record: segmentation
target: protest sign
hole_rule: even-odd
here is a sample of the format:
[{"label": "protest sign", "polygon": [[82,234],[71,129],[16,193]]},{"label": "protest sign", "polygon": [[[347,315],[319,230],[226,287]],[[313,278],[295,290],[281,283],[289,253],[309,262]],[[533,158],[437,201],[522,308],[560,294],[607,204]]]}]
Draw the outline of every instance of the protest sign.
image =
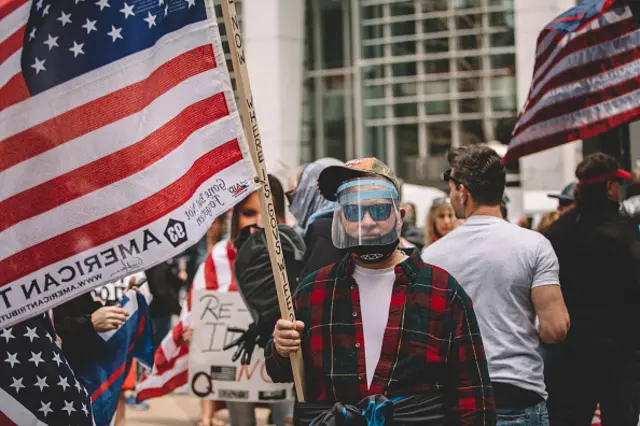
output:
[{"label": "protest sign", "polygon": [[223,347],[239,336],[227,328],[247,328],[251,322],[251,316],[238,292],[223,292],[207,290],[198,290],[193,293],[192,317],[194,328],[193,337],[189,353],[189,381],[191,392],[200,398],[230,401],[257,402],[274,402],[293,398],[293,388],[291,384],[274,384],[266,372],[263,349],[256,347],[250,365],[241,365],[239,360],[233,363],[232,359],[235,349],[224,351]]}]

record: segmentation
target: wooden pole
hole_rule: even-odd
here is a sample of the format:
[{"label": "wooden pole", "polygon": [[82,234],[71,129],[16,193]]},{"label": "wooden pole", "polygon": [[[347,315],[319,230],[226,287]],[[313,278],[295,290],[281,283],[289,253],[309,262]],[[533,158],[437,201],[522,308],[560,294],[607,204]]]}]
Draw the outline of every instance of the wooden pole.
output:
[{"label": "wooden pole", "polygon": [[[264,225],[282,318],[295,322],[294,306],[277,226],[277,219],[271,190],[268,180],[264,153],[249,80],[242,35],[240,29],[240,24],[234,0],[221,0],[225,28],[233,63],[240,102],[240,109],[251,155],[258,175],[258,179],[262,186],[259,191],[260,197],[260,203],[263,214]],[[301,348],[290,356],[297,398],[301,403],[305,403],[304,392],[304,365]],[[213,8],[212,0],[208,0],[208,7]]]}]

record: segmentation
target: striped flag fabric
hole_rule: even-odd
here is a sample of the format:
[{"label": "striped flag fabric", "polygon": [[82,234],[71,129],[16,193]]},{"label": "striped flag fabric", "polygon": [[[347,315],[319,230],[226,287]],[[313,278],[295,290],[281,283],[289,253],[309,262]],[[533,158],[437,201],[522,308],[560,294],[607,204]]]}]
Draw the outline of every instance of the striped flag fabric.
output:
[{"label": "striped flag fabric", "polygon": [[143,378],[137,387],[137,398],[138,402],[157,397],[167,394],[188,382],[188,369],[189,347],[182,339],[182,333],[184,329],[191,326],[191,297],[194,290],[203,289],[225,291],[238,291],[233,272],[236,251],[232,244],[229,240],[222,240],[216,244],[196,273],[192,287],[188,296],[183,305],[179,321],[170,333],[163,339],[154,356],[154,364],[150,374]]},{"label": "striped flag fabric", "polygon": [[0,329],[52,308],[99,285],[145,269],[178,254],[203,236],[215,217],[228,210],[256,188],[255,173],[243,133],[213,9],[207,7],[204,0],[100,0],[96,1],[0,0],[0,219]]},{"label": "striped flag fabric", "polygon": [[563,14],[547,25],[538,37],[533,78],[528,98],[518,119],[504,161],[508,162],[530,154],[572,141],[594,136],[640,117],[640,16],[634,16],[634,7],[629,0],[586,0]]},{"label": "striped flag fabric", "polygon": [[99,349],[93,352],[102,355],[97,359],[93,359],[92,362],[79,365],[75,371],[81,383],[87,390],[91,396],[95,426],[109,426],[114,418],[122,386],[129,368],[135,368],[134,357],[145,365],[151,367],[153,360],[152,340],[149,319],[149,310],[148,303],[143,294],[135,290],[129,290],[123,297],[119,305],[130,314],[126,322],[116,330],[96,334],[95,342],[86,342],[95,345]]}]

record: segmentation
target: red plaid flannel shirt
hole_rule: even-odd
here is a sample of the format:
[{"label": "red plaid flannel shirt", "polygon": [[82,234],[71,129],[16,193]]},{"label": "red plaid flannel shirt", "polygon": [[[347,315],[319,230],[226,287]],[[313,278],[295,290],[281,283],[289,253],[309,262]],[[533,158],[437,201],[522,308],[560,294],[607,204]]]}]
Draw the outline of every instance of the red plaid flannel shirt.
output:
[{"label": "red plaid flannel shirt", "polygon": [[[448,424],[481,425],[495,424],[495,403],[479,329],[470,299],[454,279],[446,271],[422,262],[417,250],[413,249],[408,259],[395,267],[396,276],[389,309],[389,317],[380,358],[370,388],[367,387],[364,342],[358,286],[352,276],[354,263],[350,256],[309,276],[299,285],[295,298],[297,319],[305,323],[302,341],[306,380],[306,397],[309,402],[330,403],[338,401],[352,404],[369,395],[381,394],[391,397],[433,393],[444,395]],[[266,346],[266,365],[268,373],[275,382],[291,382],[293,378],[289,361],[275,351],[272,340]]]}]

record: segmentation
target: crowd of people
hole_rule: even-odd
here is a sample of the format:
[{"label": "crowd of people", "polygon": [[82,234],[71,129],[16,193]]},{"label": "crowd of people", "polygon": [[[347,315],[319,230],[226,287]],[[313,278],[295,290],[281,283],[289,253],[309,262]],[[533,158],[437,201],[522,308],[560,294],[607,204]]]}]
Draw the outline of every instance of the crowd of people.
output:
[{"label": "crowd of people", "polygon": [[[145,272],[153,300],[150,307],[156,349],[169,332],[198,267],[210,251],[223,246],[234,274],[221,291],[241,291],[254,321],[227,349],[235,352],[234,358],[249,362],[256,346],[265,350],[267,372],[276,383],[294,381],[288,356],[301,348],[304,355],[307,404],[271,403],[271,423],[305,425],[361,424],[362,418],[383,418],[390,425],[589,425],[599,403],[603,425],[637,426],[640,413],[637,340],[633,336],[640,289],[640,171],[625,173],[614,158],[600,153],[587,156],[576,170],[577,183],[571,183],[559,194],[549,194],[558,200],[558,209],[543,216],[535,231],[506,220],[505,170],[502,158],[488,147],[470,146],[452,151],[444,178],[450,188],[449,196],[433,200],[422,229],[418,228],[416,204],[401,201],[402,183],[388,166],[374,158],[344,162],[325,158],[296,169],[286,183],[269,175],[289,282],[295,295],[296,324],[280,319],[258,193],[253,193],[213,223],[205,238],[188,251]],[[118,328],[128,316],[117,304],[118,296],[109,301],[97,290],[54,309],[55,328],[71,367],[93,362],[89,335]],[[255,426],[255,404],[243,402],[217,402],[202,400],[200,426],[222,426],[218,411],[226,405],[231,425]],[[129,371],[115,425],[124,425],[124,407],[147,409],[146,403],[135,402],[136,367]],[[194,330],[182,329],[182,339],[189,344]]]}]

